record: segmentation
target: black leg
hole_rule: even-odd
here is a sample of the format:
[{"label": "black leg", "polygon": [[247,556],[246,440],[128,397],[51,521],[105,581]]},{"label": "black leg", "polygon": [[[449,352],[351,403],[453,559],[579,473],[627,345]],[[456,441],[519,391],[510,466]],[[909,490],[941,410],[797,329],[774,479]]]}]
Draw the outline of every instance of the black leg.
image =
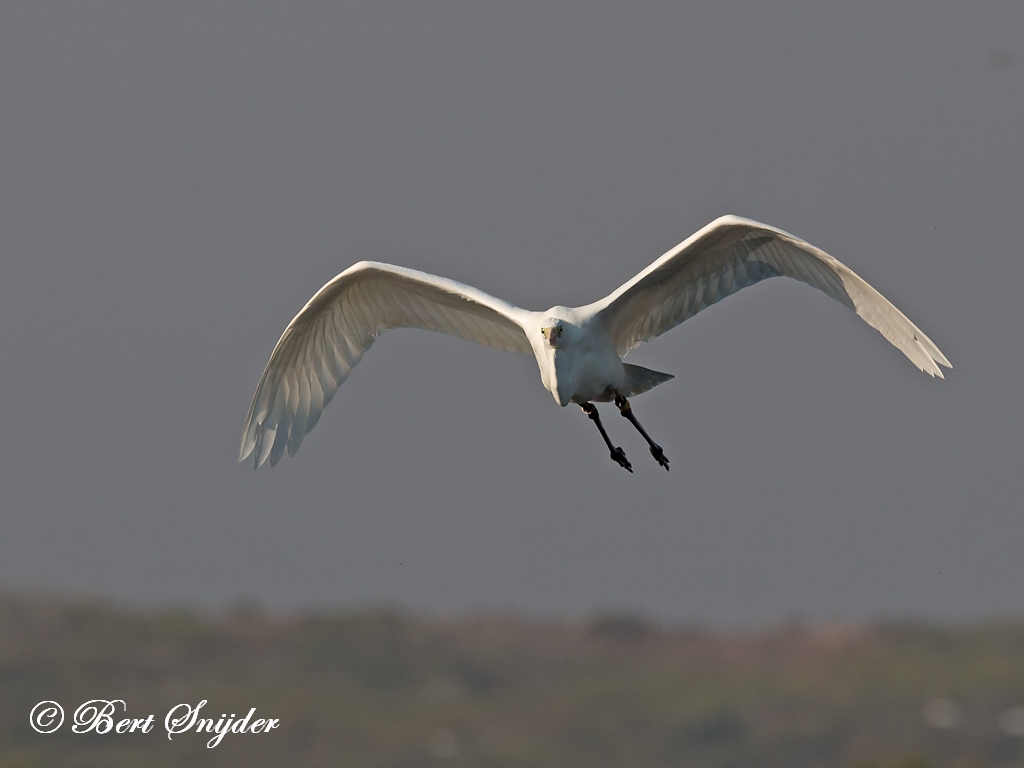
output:
[{"label": "black leg", "polygon": [[626,398],[618,395],[615,398],[615,404],[619,407],[621,415],[628,419],[641,434],[649,445],[651,453],[661,466],[669,471],[669,460],[664,454],[662,448],[653,441],[639,423],[632,412],[631,406]]},{"label": "black leg", "polygon": [[633,470],[622,449],[613,445],[608,436],[601,421],[597,410],[593,403],[588,403],[580,406],[584,413],[595,423],[609,450],[611,459],[631,473]]}]

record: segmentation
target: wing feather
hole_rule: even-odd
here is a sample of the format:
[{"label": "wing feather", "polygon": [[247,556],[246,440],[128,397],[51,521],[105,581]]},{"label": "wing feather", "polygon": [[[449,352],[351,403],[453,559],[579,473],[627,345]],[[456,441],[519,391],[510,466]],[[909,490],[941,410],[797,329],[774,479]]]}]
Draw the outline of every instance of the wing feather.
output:
[{"label": "wing feather", "polygon": [[521,321],[528,313],[470,286],[417,271],[375,262],[362,262],[346,270],[318,291],[287,327],[273,351],[255,393],[243,430],[239,458],[240,462],[252,454],[255,469],[269,459],[272,466],[287,452],[293,456],[351,371],[380,334],[389,328],[412,327],[442,332],[502,350],[533,354]]},{"label": "wing feather", "polygon": [[899,349],[922,371],[942,378],[940,366],[953,367],[934,343],[891,303],[855,273],[829,254],[786,232],[741,217],[725,216],[715,221],[680,244],[606,298],[576,311],[599,319],[620,355],[680,324],[703,309],[740,290],[770,277],[788,276],[813,286],[851,309]]}]

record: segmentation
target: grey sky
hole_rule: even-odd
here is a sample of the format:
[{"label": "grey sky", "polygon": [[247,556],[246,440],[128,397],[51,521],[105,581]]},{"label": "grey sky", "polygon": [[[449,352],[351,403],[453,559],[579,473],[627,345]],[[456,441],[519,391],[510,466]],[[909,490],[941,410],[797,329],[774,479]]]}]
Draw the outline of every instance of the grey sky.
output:
[{"label": "grey sky", "polygon": [[[611,606],[677,619],[737,622],[888,615],[967,617],[1024,611],[1024,551],[1020,220],[1024,209],[1024,6],[1017,4],[728,4],[380,4],[351,5],[5,4],[0,13],[0,385],[2,395],[0,585],[212,606],[246,595],[274,607],[392,602],[423,610],[511,609],[572,615]],[[259,474],[235,463],[242,420],[261,371],[284,325],[322,283],[361,258],[384,260],[460,279],[532,310],[598,299],[712,218],[737,213],[787,229],[830,251],[871,282],[933,338],[954,365],[945,382],[930,380],[851,313],[805,286],[778,279],[739,293],[629,357],[678,378],[633,402],[637,414],[673,460],[671,474],[658,468],[627,424],[610,410],[605,420],[638,469],[631,477],[610,462],[597,433],[577,408],[557,408],[531,361],[426,332],[391,331],[367,354],[295,457]]]}]

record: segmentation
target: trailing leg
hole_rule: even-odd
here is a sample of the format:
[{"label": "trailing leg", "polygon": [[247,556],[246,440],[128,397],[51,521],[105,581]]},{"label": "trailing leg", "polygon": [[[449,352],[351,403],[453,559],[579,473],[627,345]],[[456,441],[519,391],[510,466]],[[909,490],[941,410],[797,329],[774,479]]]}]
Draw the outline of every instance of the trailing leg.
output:
[{"label": "trailing leg", "polygon": [[610,458],[632,474],[631,464],[627,459],[621,447],[617,447],[612,444],[602,423],[595,405],[589,402],[580,406],[583,411],[596,425],[610,452]]},{"label": "trailing leg", "polygon": [[653,441],[649,436],[633,414],[629,401],[624,397],[617,395],[614,402],[619,409],[622,416],[628,419],[644,438],[649,445],[651,453],[661,466],[669,471],[669,460],[664,454],[662,448]]}]

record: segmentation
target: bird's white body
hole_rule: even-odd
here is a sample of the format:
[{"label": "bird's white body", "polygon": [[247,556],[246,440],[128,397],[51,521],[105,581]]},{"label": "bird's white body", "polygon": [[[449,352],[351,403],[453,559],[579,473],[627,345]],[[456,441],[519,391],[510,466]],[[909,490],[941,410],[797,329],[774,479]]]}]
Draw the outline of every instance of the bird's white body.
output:
[{"label": "bird's white body", "polygon": [[786,276],[803,281],[847,306],[880,332],[924,372],[941,377],[940,365],[952,367],[935,345],[893,305],[838,260],[791,234],[747,219],[726,215],[703,228],[608,296],[584,307],[555,306],[546,312],[526,311],[462,283],[383,263],[362,262],[341,273],[316,293],[288,326],[274,350],[255,393],[242,436],[240,460],[252,455],[256,468],[269,458],[273,465],[286,450],[293,455],[347,375],[381,332],[393,327],[417,327],[450,334],[500,349],[535,355],[542,382],[561,406],[635,396],[672,377],[622,362],[622,357],[639,343],[650,340],[732,293],[769,277]]},{"label": "bird's white body", "polygon": [[[538,331],[530,335],[542,382],[562,407],[572,403],[582,404],[593,401],[603,402],[611,400],[615,392],[622,389],[625,376],[625,368],[611,341],[599,322],[570,308],[559,306],[542,313],[532,313],[531,321]],[[543,328],[557,325],[562,329],[557,341],[548,344],[540,332]]]}]

